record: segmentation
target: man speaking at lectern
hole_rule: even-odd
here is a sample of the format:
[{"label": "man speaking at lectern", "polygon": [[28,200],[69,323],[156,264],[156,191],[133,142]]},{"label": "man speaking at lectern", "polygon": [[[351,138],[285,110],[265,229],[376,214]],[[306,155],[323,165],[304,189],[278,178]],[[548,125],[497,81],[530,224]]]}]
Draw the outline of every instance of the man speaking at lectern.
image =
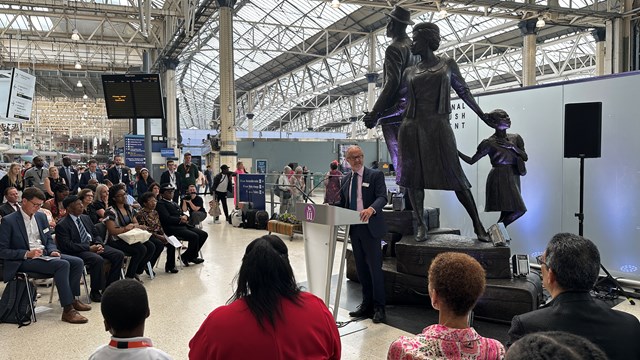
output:
[{"label": "man speaking at lectern", "polygon": [[346,159],[351,167],[351,173],[344,177],[341,182],[341,200],[339,206],[345,208],[359,211],[361,221],[368,221],[369,224],[351,225],[349,233],[351,240],[358,278],[362,286],[363,299],[357,310],[349,313],[350,317],[372,317],[374,323],[384,322],[386,318],[385,309],[385,302],[384,281],[382,269],[382,260],[381,239],[388,232],[382,214],[382,208],[387,202],[386,187],[383,172],[365,167],[363,150],[355,144],[346,151]]}]

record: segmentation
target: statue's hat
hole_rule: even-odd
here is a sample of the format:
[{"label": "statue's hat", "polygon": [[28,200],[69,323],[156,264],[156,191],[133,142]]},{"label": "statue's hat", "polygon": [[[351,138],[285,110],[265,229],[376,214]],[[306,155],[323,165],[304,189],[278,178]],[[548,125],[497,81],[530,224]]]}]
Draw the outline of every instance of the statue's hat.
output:
[{"label": "statue's hat", "polygon": [[395,20],[401,23],[409,25],[413,25],[414,23],[411,19],[411,12],[401,7],[396,5],[390,13],[386,14],[386,15]]}]

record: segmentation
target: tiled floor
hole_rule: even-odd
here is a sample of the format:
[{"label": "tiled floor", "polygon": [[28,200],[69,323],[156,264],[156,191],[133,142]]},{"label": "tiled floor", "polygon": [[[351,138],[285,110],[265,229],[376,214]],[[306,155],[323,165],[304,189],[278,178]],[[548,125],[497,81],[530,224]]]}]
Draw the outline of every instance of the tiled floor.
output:
[{"label": "tiled floor", "polygon": [[[215,308],[225,303],[232,293],[232,281],[239,267],[246,245],[255,238],[264,235],[266,231],[233,228],[224,222],[214,225],[208,217],[203,227],[209,234],[209,238],[203,249],[205,263],[182,269],[178,274],[167,274],[162,271],[164,267],[164,253],[161,258],[157,278],[151,280],[143,276],[150,300],[151,315],[146,324],[145,334],[153,339],[155,346],[162,349],[177,359],[186,359],[188,355],[188,342],[208,314]],[[41,288],[42,297],[38,302],[39,306],[45,305],[53,309],[38,316],[38,322],[20,329],[11,324],[0,324],[0,359],[85,359],[99,346],[108,342],[109,334],[105,332],[98,304],[94,304],[94,309],[82,314],[89,318],[89,324],[73,325],[60,321],[61,311],[55,294],[53,304],[47,304],[50,289]],[[359,324],[366,326],[363,330],[342,337],[342,359],[384,359],[389,344],[399,336],[409,334],[401,330],[382,324],[374,324],[368,319]],[[307,280],[302,236],[297,235],[292,242],[283,237],[289,248],[291,263],[298,281],[303,282]],[[640,317],[639,305],[632,306],[625,302],[615,307]],[[359,299],[349,298],[344,290],[342,303],[358,303]],[[340,318],[348,318],[346,309],[340,309]],[[338,244],[337,254],[341,252],[341,243]],[[333,273],[338,274],[337,261]],[[0,283],[0,291],[4,288]]]},{"label": "tiled floor", "polygon": [[[208,314],[215,308],[225,303],[232,293],[232,281],[238,270],[246,245],[255,238],[264,235],[266,231],[233,228],[225,222],[213,225],[208,217],[203,227],[209,234],[209,238],[203,249],[205,263],[184,268],[177,274],[164,274],[164,253],[157,269],[157,276],[153,281],[143,276],[150,301],[151,316],[147,319],[145,334],[153,339],[155,346],[162,349],[177,359],[186,359],[188,355],[188,342]],[[99,346],[108,342],[109,335],[104,328],[98,303],[91,311],[82,313],[90,320],[88,324],[74,325],[60,321],[62,311],[55,294],[53,304],[47,304],[50,288],[41,288],[42,297],[37,303],[53,309],[39,315],[37,323],[19,329],[14,324],[0,324],[0,359],[85,359]],[[342,340],[343,359],[385,359],[388,345],[396,338],[408,333],[383,324],[374,324],[368,319],[361,323],[367,326],[364,330],[344,336]],[[292,242],[283,237],[289,248],[291,262],[298,282],[307,281],[302,237],[297,235]],[[345,317],[347,310],[340,309],[340,314]],[[334,275],[339,271],[336,265]]]}]

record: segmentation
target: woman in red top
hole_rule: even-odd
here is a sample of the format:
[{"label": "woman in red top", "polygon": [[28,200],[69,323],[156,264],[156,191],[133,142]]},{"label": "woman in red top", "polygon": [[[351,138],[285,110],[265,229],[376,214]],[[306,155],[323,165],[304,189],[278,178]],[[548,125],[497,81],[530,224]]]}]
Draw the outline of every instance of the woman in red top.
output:
[{"label": "woman in red top", "polygon": [[277,236],[267,235],[251,242],[247,247],[237,279],[237,288],[228,305],[217,308],[208,316],[190,342],[189,359],[308,359],[340,359],[341,351],[340,337],[333,317],[321,299],[309,293],[301,291],[297,284],[288,259],[288,250],[284,242]]}]

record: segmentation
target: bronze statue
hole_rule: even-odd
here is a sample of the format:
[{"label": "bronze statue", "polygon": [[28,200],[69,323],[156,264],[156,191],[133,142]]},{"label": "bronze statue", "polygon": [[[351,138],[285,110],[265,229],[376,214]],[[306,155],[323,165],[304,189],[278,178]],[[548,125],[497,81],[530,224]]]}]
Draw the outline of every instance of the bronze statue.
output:
[{"label": "bronze statue", "polygon": [[438,26],[432,23],[424,22],[413,27],[413,41],[411,47],[413,53],[421,56],[421,62],[405,71],[403,77],[403,86],[407,91],[407,106],[399,132],[399,146],[401,174],[399,185],[409,188],[409,196],[417,216],[418,226],[416,241],[426,241],[426,227],[423,220],[424,204],[424,189],[438,189],[455,191],[457,198],[464,207],[472,220],[475,233],[480,241],[491,241],[480,220],[474,199],[470,190],[471,186],[461,167],[454,134],[449,123],[450,105],[450,91],[452,87],[458,95],[486,124],[489,120],[488,114],[484,114],[472,96],[454,60],[437,57],[434,52],[438,49],[440,42],[440,34]]},{"label": "bronze statue", "polygon": [[459,153],[460,158],[469,164],[473,164],[488,154],[493,168],[489,173],[486,184],[486,203],[485,212],[502,211],[498,221],[503,223],[505,227],[521,217],[527,210],[521,195],[520,176],[527,174],[524,162],[529,160],[524,148],[524,142],[520,135],[505,132],[512,124],[509,116],[503,109],[496,109],[489,114],[496,128],[494,135],[484,140],[478,145],[477,152],[472,157]]},{"label": "bronze statue", "polygon": [[371,111],[364,116],[363,120],[367,128],[372,128],[379,124],[382,130],[384,138],[396,172],[396,179],[400,178],[401,169],[398,165],[398,134],[403,112],[405,107],[405,98],[400,92],[402,76],[405,69],[416,64],[420,59],[410,51],[411,40],[406,33],[407,25],[413,25],[410,12],[396,5],[388,15],[388,21],[386,29],[386,36],[391,38],[392,42],[385,51],[383,70],[383,76],[384,84],[379,96]]}]

